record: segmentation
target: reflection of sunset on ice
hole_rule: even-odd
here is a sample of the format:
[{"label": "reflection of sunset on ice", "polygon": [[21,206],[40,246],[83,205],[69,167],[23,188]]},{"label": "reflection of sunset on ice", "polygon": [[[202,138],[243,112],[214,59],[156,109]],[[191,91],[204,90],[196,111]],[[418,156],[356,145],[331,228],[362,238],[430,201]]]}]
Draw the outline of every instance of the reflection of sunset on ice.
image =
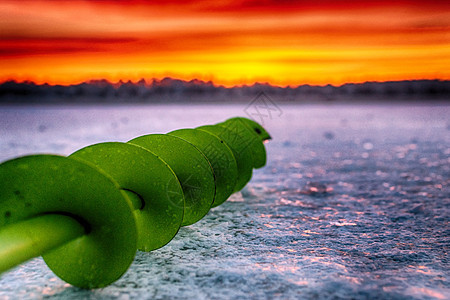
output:
[{"label": "reflection of sunset on ice", "polygon": [[[263,120],[273,140],[266,144],[268,159],[267,167],[254,171],[252,180],[241,193],[233,194],[227,202],[211,210],[199,223],[181,228],[177,236],[166,246],[150,253],[139,253],[129,271],[116,283],[94,293],[104,298],[144,298],[148,295],[163,298],[178,297],[195,298],[203,294],[204,298],[245,299],[265,298],[306,299],[354,298],[361,299],[446,299],[449,291],[445,285],[448,280],[446,242],[448,207],[448,178],[449,167],[448,106],[358,105],[342,105],[329,106],[307,105],[280,106],[284,114]],[[0,129],[0,160],[19,154],[42,152],[70,153],[86,145],[106,140],[124,140],[151,132],[165,132],[169,129],[201,126],[244,113],[245,105],[150,105],[98,107],[73,106],[60,108],[19,107],[0,110],[0,122],[7,122]],[[52,274],[40,259],[35,259],[0,278],[0,296],[31,295],[52,295],[57,299],[90,297],[91,292],[70,288]],[[28,143],[21,143],[18,136]]]}]

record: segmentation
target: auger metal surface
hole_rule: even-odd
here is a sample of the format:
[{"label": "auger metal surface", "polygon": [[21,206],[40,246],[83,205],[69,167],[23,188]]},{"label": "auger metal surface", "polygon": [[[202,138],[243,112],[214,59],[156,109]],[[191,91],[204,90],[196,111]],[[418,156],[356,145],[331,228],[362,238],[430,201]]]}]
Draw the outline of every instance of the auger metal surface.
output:
[{"label": "auger metal surface", "polygon": [[181,226],[193,224],[205,216],[211,207],[219,206],[233,193],[242,189],[251,178],[253,168],[260,168],[266,164],[266,154],[263,142],[271,138],[263,127],[251,120],[238,117],[217,124],[173,131],[166,134],[153,134],[137,137],[125,143],[113,142],[96,144],[81,149],[67,157],[55,155],[32,155],[16,158],[0,164],[0,273],[5,271],[34,257],[43,256],[45,262],[56,275],[70,284],[83,288],[98,288],[106,286],[120,278],[130,266],[137,250],[150,251],[164,246],[175,236]]}]

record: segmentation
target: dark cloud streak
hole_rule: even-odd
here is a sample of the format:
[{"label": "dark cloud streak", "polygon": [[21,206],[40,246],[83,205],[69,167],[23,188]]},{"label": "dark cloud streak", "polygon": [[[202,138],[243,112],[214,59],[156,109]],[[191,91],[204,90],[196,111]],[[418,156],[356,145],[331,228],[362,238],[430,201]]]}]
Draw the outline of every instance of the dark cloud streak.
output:
[{"label": "dark cloud streak", "polygon": [[54,55],[63,54],[84,53],[105,52],[109,52],[119,45],[130,44],[139,40],[135,38],[69,38],[65,37],[57,38],[30,38],[17,36],[0,40],[0,56],[5,58],[10,57],[15,57],[35,55]]}]

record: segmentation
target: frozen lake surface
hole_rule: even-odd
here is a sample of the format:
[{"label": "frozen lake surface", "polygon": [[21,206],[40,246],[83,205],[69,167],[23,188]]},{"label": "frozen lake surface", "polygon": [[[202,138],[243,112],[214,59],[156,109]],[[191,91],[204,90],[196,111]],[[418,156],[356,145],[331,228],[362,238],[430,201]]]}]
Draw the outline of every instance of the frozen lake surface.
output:
[{"label": "frozen lake surface", "polygon": [[[266,167],[255,171],[252,180],[241,193],[235,194],[224,204],[210,211],[206,217],[194,225],[182,228],[177,236],[166,246],[150,253],[139,252],[132,266],[120,280],[103,289],[88,291],[72,287],[55,277],[39,257],[0,276],[0,299],[38,299],[43,298],[66,299],[450,299],[450,266],[449,262],[450,224],[450,105],[329,105],[279,105],[280,111],[258,111],[267,114],[260,120],[274,138],[268,145],[268,163]],[[245,106],[187,105],[162,105],[146,106],[0,107],[0,162],[25,154],[46,153],[68,154],[90,144],[108,141],[124,141],[148,133],[164,133],[176,129],[216,123],[233,116],[257,112]]]}]

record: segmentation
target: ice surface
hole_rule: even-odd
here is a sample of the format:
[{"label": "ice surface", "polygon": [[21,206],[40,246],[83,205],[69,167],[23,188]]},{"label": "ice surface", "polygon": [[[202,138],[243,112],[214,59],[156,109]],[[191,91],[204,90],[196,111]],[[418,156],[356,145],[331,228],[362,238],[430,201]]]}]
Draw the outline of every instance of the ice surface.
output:
[{"label": "ice surface", "polygon": [[[268,163],[266,167],[255,171],[252,181],[239,193],[232,196],[226,203],[212,210],[198,223],[181,229],[178,235],[166,246],[150,253],[138,253],[132,266],[120,280],[103,289],[88,291],[72,287],[54,276],[39,257],[0,276],[0,299],[31,299],[35,298],[80,299],[450,299],[449,249],[450,243],[450,134],[450,106],[405,106],[385,105],[327,105],[279,106],[283,114],[266,114],[260,119],[274,139],[268,144]],[[51,153],[68,154],[84,146],[103,141],[124,141],[143,134],[167,132],[175,129],[215,123],[237,115],[245,116],[245,106],[190,105],[174,106],[159,106],[0,107],[0,161],[30,153]]]}]

